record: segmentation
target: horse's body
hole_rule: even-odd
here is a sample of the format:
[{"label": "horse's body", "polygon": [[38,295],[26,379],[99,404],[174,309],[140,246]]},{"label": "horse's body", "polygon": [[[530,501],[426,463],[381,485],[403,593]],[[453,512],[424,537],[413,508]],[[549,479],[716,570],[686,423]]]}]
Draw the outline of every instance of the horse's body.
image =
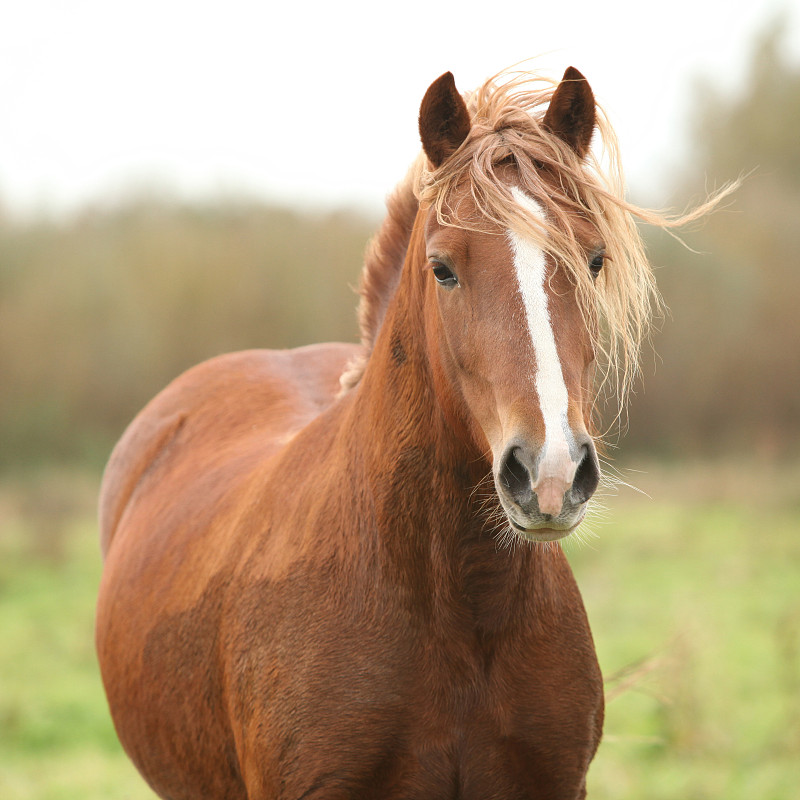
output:
[{"label": "horse's body", "polygon": [[[408,429],[401,448],[394,445],[393,415],[407,415],[394,396],[374,406],[349,395],[316,417],[333,399],[348,351],[344,346],[281,353],[251,352],[217,359],[188,372],[154,401],[125,437],[125,472],[136,480],[120,537],[110,549],[99,626],[106,630],[101,645],[109,697],[122,739],[135,763],[163,797],[504,798],[575,797],[600,733],[603,712],[600,679],[582,606],[561,550],[521,550],[512,558],[500,551],[469,503],[458,509],[449,504],[455,490],[467,495],[483,475],[456,451],[448,462],[436,456],[426,419]],[[409,505],[409,491],[425,498],[424,506]],[[374,455],[394,447],[391,460]]]},{"label": "horse's body", "polygon": [[[101,501],[101,533],[106,562],[98,609],[97,650],[119,739],[156,792],[166,798],[344,798],[467,800],[583,797],[587,769],[602,734],[603,688],[583,605],[561,548],[546,543],[499,549],[491,528],[505,518],[521,538],[551,542],[580,523],[598,478],[589,425],[593,352],[591,325],[576,300],[576,278],[489,220],[484,230],[444,226],[434,206],[421,202],[392,257],[398,268],[372,316],[374,339],[363,346],[325,345],[284,352],[252,351],[214,359],[182,375],[143,410],[118,445],[107,468]],[[421,113],[423,147],[433,169],[445,168],[466,137],[463,103],[444,75],[429,91]],[[595,119],[588,84],[573,76],[556,90],[543,124],[582,160]],[[496,174],[526,212],[540,207],[512,187],[523,181],[515,164],[503,161]],[[527,260],[543,270],[539,288],[516,290],[511,265]],[[588,213],[574,234],[595,269],[598,229]],[[544,344],[526,342],[525,315],[532,331],[542,326],[541,307],[553,330]],[[340,393],[339,376],[360,357],[365,366]],[[480,217],[481,207],[462,193],[462,218]],[[496,353],[480,353],[488,338],[500,341]]]}]

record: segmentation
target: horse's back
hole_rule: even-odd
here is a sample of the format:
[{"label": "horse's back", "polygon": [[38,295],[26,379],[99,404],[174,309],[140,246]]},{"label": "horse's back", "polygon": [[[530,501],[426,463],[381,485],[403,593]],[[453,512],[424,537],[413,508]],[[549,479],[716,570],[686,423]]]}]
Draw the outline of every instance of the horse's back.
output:
[{"label": "horse's back", "polygon": [[177,378],[149,403],[132,422],[114,449],[104,474],[99,503],[100,538],[103,555],[107,553],[126,508],[145,480],[178,446],[181,435],[191,439],[192,448],[184,448],[196,466],[257,447],[257,459],[264,461],[332,403],[340,389],[339,378],[347,363],[360,349],[354,345],[331,343],[281,351],[253,350],[223,355],[197,365]]}]

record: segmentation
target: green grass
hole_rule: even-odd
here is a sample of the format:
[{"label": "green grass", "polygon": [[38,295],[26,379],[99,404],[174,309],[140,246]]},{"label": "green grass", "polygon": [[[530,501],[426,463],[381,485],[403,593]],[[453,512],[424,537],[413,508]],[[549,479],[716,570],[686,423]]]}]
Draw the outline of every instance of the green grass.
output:
[{"label": "green grass", "polygon": [[[589,774],[590,799],[789,800],[797,797],[800,775],[800,495],[800,468],[739,471],[734,463],[702,469],[658,467],[634,481],[649,493],[649,499],[624,488],[609,500],[605,523],[593,526],[599,538],[567,547],[589,614],[609,696],[604,740]],[[92,511],[95,482],[48,475],[37,482],[0,487],[0,796],[3,800],[152,799],[152,794],[122,753],[109,718],[93,650],[93,613],[100,563]]]},{"label": "green grass", "polygon": [[[95,525],[91,515],[93,484],[61,476],[49,476],[32,484],[4,487],[0,494],[0,746],[0,799],[12,800],[70,800],[100,798],[138,800],[154,797],[127,759],[116,738],[105,701],[94,652],[93,635],[94,604],[101,568]],[[64,515],[46,501],[58,496],[72,497]]]},{"label": "green grass", "polygon": [[696,799],[797,798],[800,776],[800,489],[798,469],[777,471],[749,463],[740,470],[733,464],[713,465],[702,470],[673,467],[640,476],[636,483],[647,490],[648,498],[624,489],[609,502],[609,516],[590,548],[571,547],[570,557],[583,593],[607,685],[608,705],[604,739],[590,773],[590,798]]}]

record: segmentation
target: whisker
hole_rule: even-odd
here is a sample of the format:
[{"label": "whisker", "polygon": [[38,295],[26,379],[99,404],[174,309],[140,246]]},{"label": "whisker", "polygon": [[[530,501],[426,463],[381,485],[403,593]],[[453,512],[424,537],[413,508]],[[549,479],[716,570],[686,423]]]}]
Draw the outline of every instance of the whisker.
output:
[{"label": "whisker", "polygon": [[[601,473],[601,480],[600,487],[605,490],[617,492],[620,487],[628,488],[650,499],[649,495],[644,491],[632,483],[629,479],[629,474],[637,471],[629,468],[621,469],[607,459],[608,458],[598,457],[602,468]],[[628,474],[623,475],[623,472]]]}]

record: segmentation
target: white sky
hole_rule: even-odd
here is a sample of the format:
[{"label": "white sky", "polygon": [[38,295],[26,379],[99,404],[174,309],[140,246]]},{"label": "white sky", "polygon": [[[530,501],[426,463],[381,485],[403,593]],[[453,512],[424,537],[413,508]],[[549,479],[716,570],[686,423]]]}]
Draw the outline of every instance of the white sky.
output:
[{"label": "white sky", "polygon": [[[534,55],[538,69],[556,78],[571,63],[586,75],[617,129],[630,185],[647,200],[656,202],[681,158],[693,78],[705,75],[733,91],[748,60],[753,38],[778,11],[799,0],[762,0],[745,4],[722,0],[671,0],[667,4],[628,0],[519,1],[347,0],[330,1],[171,0],[0,0],[0,204],[8,210],[59,212],[151,184],[187,195],[242,192],[315,205],[347,204],[378,208],[418,151],[416,118],[423,91],[441,72],[451,69],[461,90],[471,88],[499,69]],[[797,7],[791,19],[791,52],[800,53]]]}]

